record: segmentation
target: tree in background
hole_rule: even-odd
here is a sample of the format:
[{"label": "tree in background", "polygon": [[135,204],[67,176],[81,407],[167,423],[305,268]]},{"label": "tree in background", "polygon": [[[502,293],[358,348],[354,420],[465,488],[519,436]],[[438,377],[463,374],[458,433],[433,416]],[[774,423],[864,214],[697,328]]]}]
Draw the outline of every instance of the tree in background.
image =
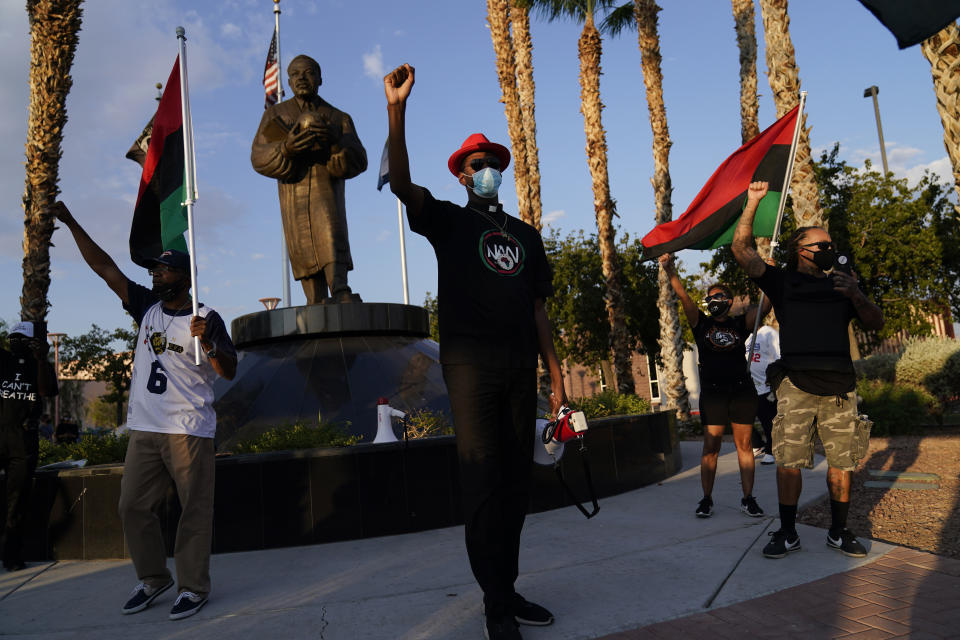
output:
[{"label": "tree in background", "polygon": [[81,24],[81,0],[28,0],[26,4],[30,27],[30,98],[26,150],[26,174],[25,189],[22,201],[24,210],[23,279],[21,299],[21,318],[26,321],[45,322],[48,306],[47,295],[50,283],[50,266],[49,249],[55,221],[49,210],[58,195],[59,165],[64,128],[67,121],[66,98],[72,85],[71,69]]},{"label": "tree in background", "polygon": [[[582,230],[562,238],[555,230],[544,238],[544,244],[553,272],[554,293],[547,301],[547,310],[553,325],[556,348],[559,357],[592,367],[609,359],[609,339],[610,325],[606,321],[604,291],[602,284],[602,261],[597,234],[585,235]],[[643,352],[654,358],[658,357],[659,318],[656,310],[658,266],[642,259],[642,246],[639,240],[632,240],[624,234],[617,249],[622,264],[624,287],[624,302],[627,319],[626,328],[629,352]],[[626,392],[635,394],[635,388]]]},{"label": "tree in background", "polygon": [[438,304],[438,299],[432,296],[430,292],[426,292],[425,300],[422,306],[428,312],[430,336],[429,337],[436,342],[439,342]]},{"label": "tree in background", "polygon": [[[960,65],[960,30],[956,23],[952,23],[935,35],[922,42],[920,50],[930,63],[938,111],[941,117],[944,130],[944,143],[951,162],[954,179],[954,188],[960,195],[960,87],[957,83],[957,70]],[[955,218],[954,224],[960,224],[960,218]]]},{"label": "tree in background", "polygon": [[[532,44],[530,30],[529,10],[520,0],[511,0],[510,17],[515,48],[515,64],[526,155],[527,181],[528,198],[530,207],[531,223],[538,231],[542,231],[542,210],[538,150],[536,142],[535,99],[535,85],[533,77],[532,54]],[[519,152],[514,148],[514,154]]]},{"label": "tree in background", "polygon": [[[766,48],[766,58],[768,69],[768,78],[776,106],[777,118],[781,117],[800,103],[800,79],[789,29],[789,17],[787,11],[788,0],[760,0]],[[806,114],[802,114],[803,119],[795,157],[794,173],[791,184],[795,217],[798,226],[825,226],[826,222],[820,203],[811,154],[809,136],[810,128],[806,126]]]},{"label": "tree in background", "polygon": [[591,176],[600,255],[605,293],[604,299],[607,318],[610,326],[608,351],[612,354],[614,374],[618,391],[622,393],[634,393],[634,383],[622,284],[622,274],[616,250],[616,242],[613,218],[616,214],[616,205],[610,193],[606,138],[601,116],[603,106],[600,96],[602,37],[594,21],[614,9],[614,3],[609,0],[522,0],[521,6],[537,8],[549,21],[565,18],[584,24],[578,42],[580,69],[581,103],[586,141],[586,154]]},{"label": "tree in background", "polygon": [[61,343],[61,373],[67,376],[87,375],[94,380],[107,383],[107,393],[100,396],[103,401],[115,406],[116,425],[122,424],[124,417],[123,409],[130,386],[131,367],[137,338],[137,330],[117,328],[110,333],[94,324],[89,332],[76,337],[65,337]]},{"label": "tree in background", "polygon": [[517,81],[517,72],[515,51],[510,31],[510,0],[487,0],[487,15],[494,51],[498,78],[501,89],[511,144],[519,217],[528,224],[533,224],[528,187],[529,180],[526,150],[526,144]]}]

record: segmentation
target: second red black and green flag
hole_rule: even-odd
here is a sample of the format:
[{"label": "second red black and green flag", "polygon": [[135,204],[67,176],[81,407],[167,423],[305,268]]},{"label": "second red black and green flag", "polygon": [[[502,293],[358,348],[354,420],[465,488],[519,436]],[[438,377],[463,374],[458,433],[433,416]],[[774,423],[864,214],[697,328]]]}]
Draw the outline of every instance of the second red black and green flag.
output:
[{"label": "second red black and green flag", "polygon": [[793,109],[757,136],[743,145],[723,162],[700,191],[686,211],[675,220],[658,225],[643,238],[644,257],[648,259],[684,249],[713,249],[732,243],[733,233],[745,203],[747,189],[751,182],[764,181],[769,183],[769,191],[759,204],[754,223],[754,235],[770,237],[773,233],[790,153],[799,106]]},{"label": "second red black and green flag", "polygon": [[[175,62],[153,120],[134,147],[149,135],[149,145],[142,161],[143,170],[130,233],[131,258],[138,265],[148,267],[151,260],[167,249],[188,250],[183,235],[187,228],[186,209],[183,205],[185,198],[184,150],[179,63],[179,57]],[[127,156],[139,162],[133,147]]]}]

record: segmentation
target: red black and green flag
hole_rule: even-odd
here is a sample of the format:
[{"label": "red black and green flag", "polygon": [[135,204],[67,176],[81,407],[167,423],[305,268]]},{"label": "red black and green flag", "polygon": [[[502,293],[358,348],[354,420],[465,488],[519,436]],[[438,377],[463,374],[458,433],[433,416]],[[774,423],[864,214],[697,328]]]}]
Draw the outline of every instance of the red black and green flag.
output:
[{"label": "red black and green flag", "polygon": [[187,228],[186,208],[182,204],[185,200],[184,141],[182,119],[179,62],[178,57],[169,77],[154,118],[134,144],[126,156],[137,161],[136,148],[149,140],[145,156],[142,161],[143,170],[130,233],[131,258],[137,265],[149,267],[149,260],[158,256],[166,249],[188,250],[183,235]]},{"label": "red black and green flag", "polygon": [[790,153],[799,106],[793,109],[757,136],[746,143],[724,161],[702,188],[686,211],[677,219],[657,226],[642,239],[645,259],[685,249],[714,249],[732,242],[734,231],[746,201],[746,192],[751,182],[764,181],[769,183],[768,194],[760,201],[754,222],[754,235],[770,237],[773,233]]}]

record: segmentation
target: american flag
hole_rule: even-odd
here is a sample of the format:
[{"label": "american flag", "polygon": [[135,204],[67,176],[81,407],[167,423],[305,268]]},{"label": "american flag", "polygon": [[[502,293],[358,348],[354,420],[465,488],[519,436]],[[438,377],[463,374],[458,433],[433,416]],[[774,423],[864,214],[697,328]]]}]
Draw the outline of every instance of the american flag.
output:
[{"label": "american flag", "polygon": [[277,33],[275,28],[266,59],[263,81],[265,92],[265,109],[277,103],[279,98],[280,90],[279,66],[277,56]]}]

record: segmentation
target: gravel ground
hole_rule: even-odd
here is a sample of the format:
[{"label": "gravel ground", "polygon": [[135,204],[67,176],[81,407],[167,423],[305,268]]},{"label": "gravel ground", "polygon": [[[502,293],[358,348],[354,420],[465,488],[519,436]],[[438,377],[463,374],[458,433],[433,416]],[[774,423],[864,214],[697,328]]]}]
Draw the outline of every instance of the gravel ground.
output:
[{"label": "gravel ground", "polygon": [[[869,453],[854,473],[852,480],[852,497],[847,526],[857,535],[954,558],[960,559],[960,427],[953,426],[939,429],[928,429],[923,436],[899,436],[871,439]],[[936,474],[940,478],[927,484],[937,489],[917,490],[864,487],[864,481],[893,479],[871,476],[870,470],[904,471]],[[798,515],[798,522],[827,529],[830,524],[829,499],[826,497],[804,509]],[[904,482],[920,483],[920,481],[903,479]]]}]

